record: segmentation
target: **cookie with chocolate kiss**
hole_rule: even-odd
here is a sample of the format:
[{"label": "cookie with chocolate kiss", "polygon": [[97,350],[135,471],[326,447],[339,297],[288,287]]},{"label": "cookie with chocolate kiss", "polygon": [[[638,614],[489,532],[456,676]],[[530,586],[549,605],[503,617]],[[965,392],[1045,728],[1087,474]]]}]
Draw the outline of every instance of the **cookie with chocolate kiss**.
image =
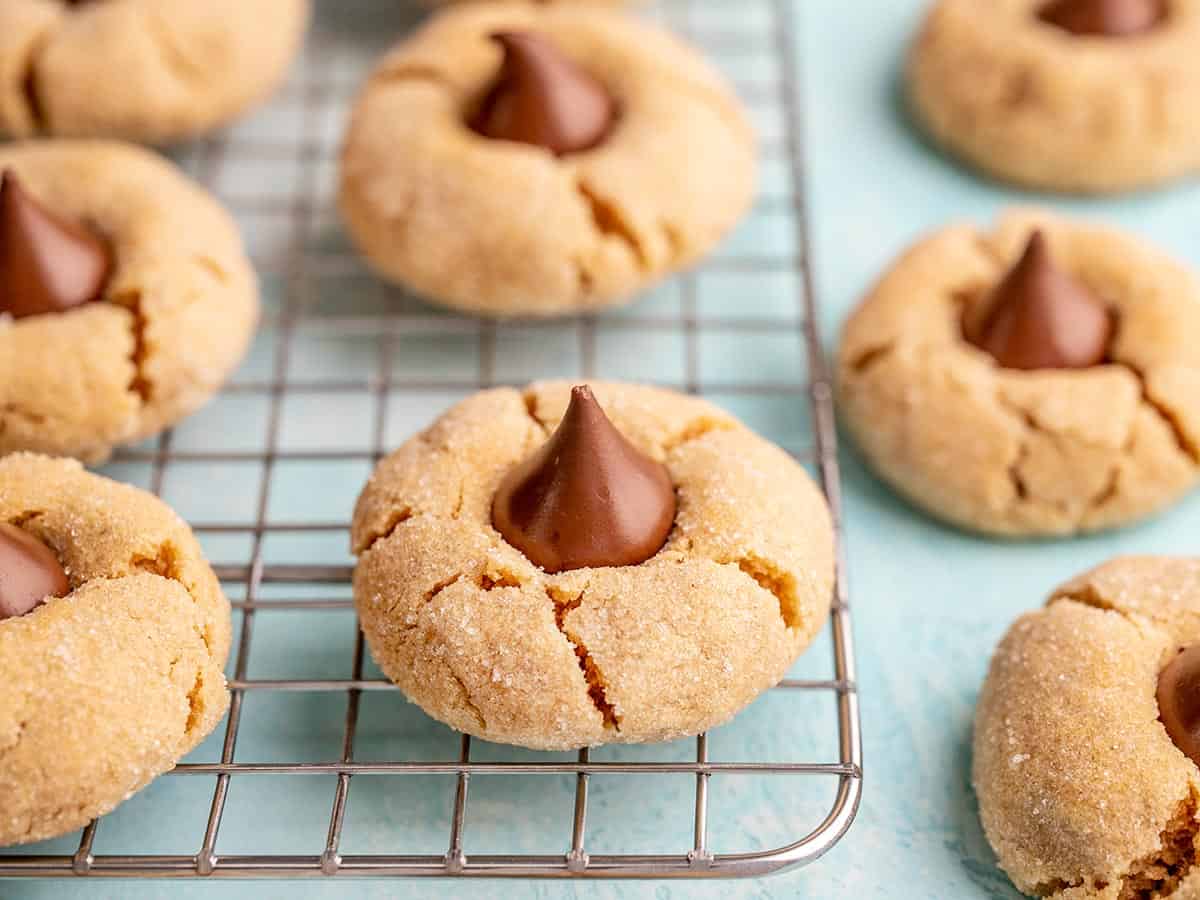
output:
[{"label": "cookie with chocolate kiss", "polygon": [[986,176],[1043,191],[1085,194],[1110,194],[1144,189],[1200,173],[1200,36],[1200,21],[1193,0],[932,0],[911,42],[906,69],[907,95],[916,121],[941,148]]},{"label": "cookie with chocolate kiss", "polygon": [[559,3],[475,3],[461,3],[432,16],[385,55],[356,98],[340,156],[338,207],[354,243],[377,274],[436,304],[491,317],[564,316],[630,302],[662,278],[698,263],[746,212],[753,199],[757,149],[749,117],[725,80],[697,50],[659,27],[616,11]]},{"label": "cookie with chocolate kiss", "polygon": [[258,315],[258,285],[235,224],[213,197],[159,154],[130,145],[104,141],[34,140],[0,144],[0,433],[0,454],[29,450],[101,464],[119,446],[144,440],[175,424],[205,403],[239,364],[252,338]]},{"label": "cookie with chocolate kiss", "polygon": [[1200,406],[1194,401],[1200,378],[1200,278],[1186,266],[1129,233],[1036,210],[1013,210],[988,227],[954,223],[920,240],[897,258],[872,286],[844,327],[838,361],[839,412],[872,468],[916,506],[957,527],[998,536],[1063,536],[1118,527],[1158,514],[1200,483]]},{"label": "cookie with chocolate kiss", "polygon": [[356,503],[352,528],[355,603],[370,652],[388,677],[435,719],[487,740],[548,749],[667,740],[698,733],[730,718],[779,679],[820,630],[828,614],[834,578],[832,525],[824,499],[799,462],[701,398],[635,384],[548,382],[479,392],[457,404],[379,463]]},{"label": "cookie with chocolate kiss", "polygon": [[0,846],[33,842],[75,831],[114,808],[189,753],[220,721],[230,701],[223,673],[230,642],[230,607],[190,528],[171,510],[147,492],[87,472],[77,461],[15,452],[0,458],[0,775]]},{"label": "cookie with chocolate kiss", "polygon": [[1021,616],[1008,630],[993,654],[975,714],[972,777],[983,827],[1003,869],[1023,893],[1054,900],[1131,900],[1135,898],[1192,898],[1200,888],[1200,871],[1195,868],[1200,817],[1197,790],[1200,774],[1200,558],[1143,556],[1115,558],[1055,589],[1045,607]]}]

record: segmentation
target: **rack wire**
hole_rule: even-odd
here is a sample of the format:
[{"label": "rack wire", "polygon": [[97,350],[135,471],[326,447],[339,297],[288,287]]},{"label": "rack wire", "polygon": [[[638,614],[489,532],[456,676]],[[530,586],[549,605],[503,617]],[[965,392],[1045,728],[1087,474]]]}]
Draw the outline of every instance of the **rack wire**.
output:
[{"label": "rack wire", "polygon": [[[660,0],[650,12],[712,52],[769,55],[777,75],[764,82],[737,85],[744,99],[780,111],[784,133],[764,136],[762,155],[786,172],[787,190],[763,197],[758,207],[792,218],[796,243],[777,252],[724,253],[677,281],[680,302],[666,313],[633,309],[614,317],[583,316],[565,323],[523,323],[522,328],[573,329],[580,378],[597,376],[598,330],[680,337],[683,351],[677,387],[693,393],[766,395],[809,405],[812,443],[792,451],[816,470],[832,508],[839,539],[839,571],[829,631],[833,678],[786,678],[772,692],[791,698],[799,692],[831,694],[836,706],[837,760],[710,761],[709,735],[696,737],[693,761],[595,760],[583,749],[572,762],[552,759],[479,760],[470,737],[462,735],[456,760],[359,761],[355,752],[364,695],[396,690],[386,679],[367,676],[362,632],[356,632],[350,678],[252,678],[249,671],[256,620],[265,611],[312,612],[353,608],[344,591],[352,570],[343,563],[272,562],[263,548],[273,535],[345,535],[347,521],[284,521],[272,516],[274,471],[284,465],[308,462],[374,463],[390,448],[389,409],[398,395],[425,403],[428,419],[438,412],[442,396],[506,383],[499,368],[504,325],[437,314],[382,287],[384,311],[315,315],[312,285],[323,276],[364,272],[351,247],[326,247],[313,237],[333,217],[328,185],[338,146],[329,111],[343,106],[369,59],[348,66],[330,50],[326,19],[334,4],[323,7],[303,65],[269,111],[297,113],[291,125],[267,134],[230,132],[184,149],[181,159],[194,175],[220,193],[250,234],[256,265],[282,297],[264,329],[271,364],[234,380],[224,394],[260,398],[266,439],[262,449],[187,449],[168,432],[149,445],[122,452],[120,465],[147,467],[146,486],[157,494],[179,466],[254,466],[260,473],[251,522],[215,521],[196,525],[202,540],[243,537],[247,551],[234,562],[216,566],[240,614],[230,681],[232,699],[217,762],[183,762],[168,777],[214,779],[198,850],[182,855],[97,853],[98,819],[83,830],[73,853],[33,854],[16,847],[0,853],[0,877],[60,876],[157,877],[457,876],[584,877],[724,877],[760,875],[814,861],[840,840],[855,816],[861,793],[861,741],[850,615],[842,552],[841,501],[830,377],[819,343],[805,215],[802,101],[796,50],[799,24],[791,0],[745,0],[738,8],[764,27],[743,32],[712,28],[698,0]],[[233,780],[261,776],[323,776],[336,778],[323,846],[303,855],[217,852]],[[685,775],[694,778],[690,847],[675,853],[595,853],[588,851],[589,791],[594,776]],[[445,852],[352,854],[341,851],[353,778],[440,775],[454,778]],[[831,779],[836,785],[831,805],[818,821],[794,823],[793,840],[772,849],[733,853],[713,852],[709,839],[711,779],[741,775]],[[479,778],[535,778],[574,776],[574,802],[560,854],[472,853],[469,830],[470,786]],[[243,760],[236,754],[249,696],[270,693],[345,695],[340,757],[311,762]],[[290,447],[280,439],[286,401],[309,393],[364,400],[371,408],[369,444],[360,448]],[[753,341],[790,334],[809,369],[796,378],[721,381],[701,377],[701,344],[711,334],[739,335]],[[706,315],[697,297],[700,278],[720,272],[791,272],[798,286],[795,309],[772,316]],[[358,376],[298,379],[291,364],[300,330],[314,325],[324,338],[367,340],[375,347],[375,371]],[[425,377],[398,368],[398,341],[431,332],[475,344],[475,376]],[[222,189],[225,170],[246,163],[271,169],[293,166],[293,189],[276,193]],[[287,226],[283,251],[254,246],[253,232],[267,220]],[[292,587],[305,589],[303,596],[276,596]],[[335,17],[354,5],[339,3]],[[520,829],[519,809],[509,827]]]}]

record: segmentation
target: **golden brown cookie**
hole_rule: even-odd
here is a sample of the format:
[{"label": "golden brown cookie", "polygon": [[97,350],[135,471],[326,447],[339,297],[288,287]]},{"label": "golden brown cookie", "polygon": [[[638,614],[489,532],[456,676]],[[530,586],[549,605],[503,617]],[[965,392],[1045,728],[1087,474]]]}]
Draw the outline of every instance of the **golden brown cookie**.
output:
[{"label": "golden brown cookie", "polygon": [[1143,187],[1200,170],[1200,56],[1200,1],[1171,0],[1165,20],[1135,35],[1080,34],[1047,20],[1048,0],[935,0],[909,54],[907,77],[909,94],[916,116],[939,144],[994,177],[1050,190],[1100,193]]},{"label": "golden brown cookie", "polygon": [[[385,57],[361,91],[343,147],[339,201],[342,215],[362,253],[380,274],[442,304],[491,316],[558,315],[620,303],[667,274],[696,262],[732,227],[749,205],[754,188],[755,146],[746,117],[722,78],[691,49],[663,31],[600,7],[472,3],[441,13]],[[504,52],[488,35],[498,31],[530,32],[548,42],[611,95],[618,109],[614,126],[593,149],[557,155],[533,144],[484,137],[469,125],[500,69]]]},{"label": "golden brown cookie", "polygon": [[637,565],[545,572],[502,538],[492,523],[496,492],[513,467],[543,445],[562,418],[571,392],[567,383],[540,383],[526,388],[483,391],[457,405],[379,464],[358,501],[351,535],[359,561],[354,578],[355,599],[364,632],[375,660],[412,700],[443,723],[485,739],[545,749],[565,749],[605,743],[665,740],[698,733],[725,721],[779,679],[821,628],[829,612],[834,573],[832,528],[823,497],[796,461],[702,399],[635,385],[593,384],[596,398],[615,427],[643,453],[665,465],[678,499],[673,528],[659,552]]},{"label": "golden brown cookie", "polygon": [[107,812],[171,767],[213,729],[229,705],[223,670],[230,643],[230,608],[190,529],[169,508],[145,492],[85,472],[78,462],[16,453],[0,460],[0,524],[17,526],[52,550],[67,574],[70,592],[15,618],[0,618],[0,793],[0,845],[34,841],[68,832]]},{"label": "golden brown cookie", "polygon": [[[1153,248],[1121,232],[1030,210],[1007,213],[990,233],[967,225],[949,227],[916,244],[880,279],[844,327],[838,362],[840,406],[844,421],[873,468],[896,489],[930,513],[965,528],[1001,535],[1061,535],[1119,526],[1150,515],[1173,503],[1194,486],[1200,471],[1200,287],[1191,272]],[[1059,266],[1102,301],[1112,313],[1115,332],[1102,363],[1088,368],[1025,370],[1006,367],[963,336],[965,327],[987,316],[988,298],[1039,228]]]},{"label": "golden brown cookie", "polygon": [[54,0],[4,0],[0,5],[0,133],[21,138],[41,134],[82,137],[114,137],[158,143],[184,139],[228,122],[265,97],[281,81],[302,40],[309,13],[307,0],[93,0],[79,4]]},{"label": "golden brown cookie", "polygon": [[1179,900],[1200,896],[1200,870],[1194,870],[1200,834],[1200,770],[1172,741],[1159,718],[1156,696],[1160,673],[1182,648],[1200,640],[1200,559],[1131,557],[1114,560],[1058,588],[1046,608],[1021,617],[998,646],[979,700],[975,726],[973,776],[984,828],[1003,868],[1024,893],[1064,900],[1126,900],[1167,897]]},{"label": "golden brown cookie", "polygon": [[257,285],[234,223],[212,197],[156,154],[116,142],[34,141],[0,146],[0,169],[14,171],[30,194],[56,214],[92,226],[110,245],[114,263],[100,299],[59,313],[15,318],[0,316],[0,452],[32,450],[100,462],[117,446],[144,439],[182,419],[210,398],[244,356],[258,317]]}]

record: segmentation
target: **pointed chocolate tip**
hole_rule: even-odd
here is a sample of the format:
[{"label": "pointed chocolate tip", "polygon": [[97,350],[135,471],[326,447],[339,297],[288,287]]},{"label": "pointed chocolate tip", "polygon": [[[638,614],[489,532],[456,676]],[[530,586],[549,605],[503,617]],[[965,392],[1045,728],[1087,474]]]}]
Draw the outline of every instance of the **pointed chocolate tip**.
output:
[{"label": "pointed chocolate tip", "polygon": [[664,545],[674,523],[676,500],[673,484],[666,468],[637,449],[611,422],[587,385],[572,387],[570,402],[556,431],[542,447],[510,471],[493,497],[492,523],[505,539],[538,566],[550,573],[580,568],[637,565],[654,555]]},{"label": "pointed chocolate tip", "polygon": [[558,155],[591,149],[604,140],[612,128],[616,114],[615,103],[604,85],[565,55],[547,38],[535,32],[502,30],[488,36],[504,49],[503,62],[477,113],[469,120],[471,128],[485,137],[540,146]]},{"label": "pointed chocolate tip", "polygon": [[65,311],[99,298],[107,281],[111,267],[111,255],[107,242],[83,225],[61,217],[46,208],[26,190],[13,170],[7,167],[0,178],[0,311],[18,318]]},{"label": "pointed chocolate tip", "polygon": [[1038,10],[1038,19],[1078,36],[1116,37],[1129,37],[1149,32],[1168,18],[1168,9],[1165,0],[1050,0]]},{"label": "pointed chocolate tip", "polygon": [[1039,262],[1044,259],[1048,261],[1049,255],[1049,246],[1044,231],[1039,228],[1035,228],[1032,232],[1027,242],[1022,256],[1023,260],[1027,259],[1031,259]]},{"label": "pointed chocolate tip", "polygon": [[0,523],[0,621],[25,615],[49,598],[63,596],[69,591],[69,583],[62,565],[52,550],[35,537],[17,526],[7,523]]},{"label": "pointed chocolate tip", "polygon": [[1107,357],[1114,330],[1113,319],[1107,307],[1082,283],[1055,265],[1046,236],[1039,230],[1032,233],[1019,259],[993,290],[986,302],[987,313],[979,328],[966,334],[968,341],[988,353],[1003,367],[1024,370],[1085,368],[1101,364]]}]

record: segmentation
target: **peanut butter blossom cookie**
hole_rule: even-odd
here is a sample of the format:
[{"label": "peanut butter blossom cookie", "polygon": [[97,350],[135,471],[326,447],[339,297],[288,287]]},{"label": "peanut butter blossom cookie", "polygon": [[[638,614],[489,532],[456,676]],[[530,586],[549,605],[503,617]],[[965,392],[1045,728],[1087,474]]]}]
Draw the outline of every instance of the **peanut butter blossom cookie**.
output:
[{"label": "peanut butter blossom cookie", "polygon": [[444,305],[493,316],[558,315],[621,303],[659,279],[698,260],[732,227],[749,205],[754,189],[755,141],[741,107],[722,80],[695,52],[666,33],[613,11],[572,5],[470,4],[442,13],[388,55],[368,80],[357,101],[342,151],[340,209],[366,260],[382,275]]},{"label": "peanut butter blossom cookie", "polygon": [[1024,615],[1011,627],[995,652],[979,701],[975,725],[973,775],[983,826],[1002,866],[1021,891],[1058,900],[1183,900],[1200,896],[1200,868],[1196,868],[1200,822],[1200,560],[1158,557],[1116,559],[1058,588],[1044,609]]},{"label": "peanut butter blossom cookie", "polygon": [[119,137],[137,141],[164,142],[187,138],[227,122],[264,98],[281,80],[303,37],[308,15],[308,0],[74,0],[0,0],[0,134],[23,137],[39,134],[86,137]]},{"label": "peanut butter blossom cookie", "polygon": [[1200,475],[1200,286],[1192,273],[1154,249],[1122,233],[1033,212],[1009,213],[990,234],[965,225],[948,228],[916,244],[881,278],[846,325],[839,354],[840,405],[846,423],[874,470],[911,500],[941,518],[966,528],[1002,535],[1060,535],[1120,526],[1159,511],[1192,488]]},{"label": "peanut butter blossom cookie", "polygon": [[211,197],[158,155],[115,142],[33,142],[0,146],[0,453],[31,449],[99,463],[117,446],[149,437],[194,411],[216,391],[244,355],[258,317],[257,285],[233,222]]},{"label": "peanut butter blossom cookie", "polygon": [[1112,192],[1155,184],[1200,170],[1200,55],[1200,3],[1195,0],[1007,0],[1003,2],[936,0],[912,47],[908,65],[908,88],[915,113],[938,143],[992,176],[1035,187],[1076,192]]},{"label": "peanut butter blossom cookie", "polygon": [[606,743],[667,740],[698,733],[723,722],[780,679],[828,618],[834,575],[832,527],[824,498],[792,458],[704,400],[635,385],[546,383],[482,392],[458,404],[379,465],[358,501],[353,527],[355,599],[365,636],[379,666],[427,713],[455,728],[489,740],[559,750]]},{"label": "peanut butter blossom cookie", "polygon": [[230,607],[188,527],[167,507],[147,493],[85,472],[77,462],[15,453],[0,460],[0,684],[0,846],[35,841],[72,831],[110,810],[174,765],[213,729],[229,705],[223,670],[230,643]]}]

